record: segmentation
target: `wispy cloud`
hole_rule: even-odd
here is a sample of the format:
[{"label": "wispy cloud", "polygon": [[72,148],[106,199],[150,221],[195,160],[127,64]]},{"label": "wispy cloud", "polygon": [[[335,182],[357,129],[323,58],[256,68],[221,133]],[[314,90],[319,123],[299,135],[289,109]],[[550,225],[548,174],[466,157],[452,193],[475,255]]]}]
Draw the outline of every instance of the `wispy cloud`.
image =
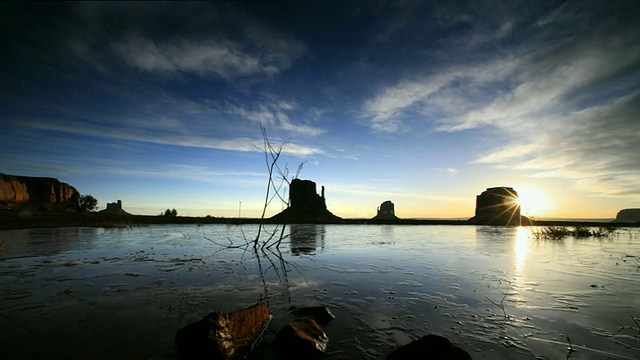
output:
[{"label": "wispy cloud", "polygon": [[263,102],[257,103],[250,107],[232,104],[226,109],[229,113],[263,126],[270,128],[284,130],[291,133],[312,136],[317,136],[323,134],[324,130],[297,122],[293,121],[290,117],[290,113],[300,114],[299,107],[294,101],[275,100],[270,102]]},{"label": "wispy cloud", "polygon": [[239,78],[272,77],[289,68],[308,51],[307,46],[290,34],[277,30],[234,4],[197,2],[183,3],[146,3],[124,4],[111,2],[74,4],[68,8],[74,13],[73,22],[63,25],[70,28],[68,42],[71,52],[107,72],[114,69],[110,63],[114,55],[127,65],[142,71],[163,74],[196,74],[203,77],[212,76],[231,82]]},{"label": "wispy cloud", "polygon": [[126,161],[120,160],[116,162],[97,159],[95,163],[101,164],[93,167],[91,171],[103,172],[112,175],[117,175],[131,177],[139,177],[174,178],[205,183],[217,183],[225,181],[237,181],[238,178],[242,179],[258,177],[264,177],[267,172],[260,172],[240,171],[217,169],[205,166],[189,165],[168,163],[156,164],[142,164],[132,161],[129,165]]},{"label": "wispy cloud", "polygon": [[216,75],[226,80],[232,80],[239,77],[262,75],[270,76],[275,75],[288,68],[292,65],[293,61],[304,53],[304,47],[300,42],[279,40],[272,43],[275,48],[263,48],[259,46],[252,46],[253,40],[248,43],[235,42],[229,39],[209,39],[197,41],[182,38],[166,40],[155,40],[138,36],[132,36],[114,45],[114,48],[127,64],[146,71],[173,73],[181,72],[202,75]]},{"label": "wispy cloud", "polygon": [[[155,127],[144,128],[140,127],[141,123],[136,121],[130,121],[137,127],[110,126],[106,124],[94,124],[80,121],[49,119],[30,119],[26,121],[14,121],[17,125],[36,129],[57,131],[101,138],[111,138],[151,143],[191,147],[217,149],[221,150],[245,152],[259,152],[263,142],[262,138],[234,137],[219,138],[212,134],[185,133],[181,131],[172,131]],[[301,157],[325,153],[321,149],[289,142],[283,145],[283,153]],[[149,125],[155,125],[151,121]]]},{"label": "wispy cloud", "polygon": [[431,122],[441,130],[448,131],[461,129],[471,123],[461,123],[458,118],[458,114],[480,106],[482,102],[494,92],[500,91],[497,85],[505,86],[504,82],[514,81],[511,78],[520,61],[512,58],[505,58],[479,64],[473,64],[449,67],[435,74],[419,75],[411,79],[403,80],[396,85],[381,89],[377,95],[365,101],[362,106],[361,117],[367,120],[372,129],[381,132],[391,133],[407,129],[411,125],[416,123],[415,118],[423,119],[417,123]]},{"label": "wispy cloud", "polygon": [[457,175],[461,172],[457,169],[453,168],[437,168],[433,169],[439,172],[443,172],[446,173],[450,175]]},{"label": "wispy cloud", "polygon": [[[598,22],[595,27],[590,20],[596,13],[584,14],[585,8],[578,5],[563,7],[537,21],[529,35],[518,41],[507,51],[510,56],[465,65],[443,66],[438,72],[399,81],[396,85],[380,90],[377,95],[363,103],[362,112],[373,130],[392,133],[427,122],[434,131],[458,131],[485,128],[496,131],[500,140],[475,162],[524,170],[536,176],[551,176],[574,180],[576,187],[604,195],[625,194],[640,197],[640,123],[636,115],[640,112],[640,95],[633,83],[640,80],[640,48],[634,44],[640,43],[640,29],[615,19]],[[572,17],[573,32],[566,34],[561,31],[568,17]],[[508,33],[508,26],[499,38]]]},{"label": "wispy cloud", "polygon": [[[480,163],[505,164],[515,168],[532,172],[534,176],[545,177],[556,177],[574,180],[578,188],[604,195],[631,194],[640,198],[640,160],[637,155],[640,151],[640,124],[637,120],[637,115],[640,111],[640,92],[636,92],[612,103],[592,107],[562,116],[550,116],[536,119],[537,123],[542,129],[533,133],[517,128],[508,130],[513,143],[506,144],[478,159]],[[518,142],[531,150],[511,153],[511,147]]]}]

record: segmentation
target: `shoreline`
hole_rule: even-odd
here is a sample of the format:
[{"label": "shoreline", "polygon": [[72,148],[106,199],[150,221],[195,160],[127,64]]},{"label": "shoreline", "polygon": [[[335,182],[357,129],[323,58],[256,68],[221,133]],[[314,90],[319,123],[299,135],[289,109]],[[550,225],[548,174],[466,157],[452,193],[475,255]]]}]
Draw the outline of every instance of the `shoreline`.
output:
[{"label": "shoreline", "polygon": [[[107,228],[133,226],[162,225],[197,225],[220,224],[234,225],[263,223],[268,224],[281,224],[284,222],[269,219],[251,218],[195,217],[180,216],[174,217],[143,215],[112,215],[96,213],[50,212],[27,213],[5,210],[0,210],[0,230],[38,229],[47,228],[76,227],[103,227]],[[409,219],[387,220],[357,219],[342,219],[331,222],[305,221],[287,222],[287,224],[323,224],[346,225],[441,225],[472,226],[478,225],[495,226],[505,226],[501,225],[484,224],[466,220],[430,219]],[[530,220],[520,226],[566,226],[601,227],[640,227],[640,223],[623,223],[613,222],[549,220]]]}]

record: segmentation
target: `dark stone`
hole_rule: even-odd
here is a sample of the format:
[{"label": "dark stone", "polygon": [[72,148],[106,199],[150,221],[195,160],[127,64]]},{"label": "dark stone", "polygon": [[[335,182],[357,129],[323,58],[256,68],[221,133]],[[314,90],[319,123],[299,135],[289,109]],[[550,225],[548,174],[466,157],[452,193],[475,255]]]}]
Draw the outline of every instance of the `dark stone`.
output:
[{"label": "dark stone", "polygon": [[288,324],[282,328],[272,343],[272,347],[281,359],[316,359],[324,355],[328,342],[328,337],[319,325],[313,319],[305,319],[307,320],[298,321]]},{"label": "dark stone", "polygon": [[373,220],[399,220],[399,219],[395,214],[395,208],[394,204],[390,201],[384,201],[377,210],[377,214],[376,216],[371,219]]},{"label": "dark stone", "polygon": [[630,223],[635,223],[640,222],[640,209],[624,209],[620,211],[619,211],[616,216],[615,222]]},{"label": "dark stone", "polygon": [[179,355],[184,359],[219,359],[228,360],[241,358],[248,353],[272,317],[266,304],[260,303],[251,307],[228,313],[220,312],[214,312],[208,315],[200,321],[188,325],[178,330],[175,337],[175,342]]},{"label": "dark stone", "polygon": [[471,356],[467,352],[451,343],[447,338],[436,335],[427,335],[406,345],[402,346],[398,348],[387,356],[387,360],[461,360],[471,360]]},{"label": "dark stone", "polygon": [[518,201],[518,194],[513,188],[507,187],[496,187],[492,188],[488,188],[482,193],[476,197],[476,203],[475,216],[468,221],[477,224],[491,225],[518,226],[522,224],[521,210]]},{"label": "dark stone", "polygon": [[289,207],[269,219],[271,222],[294,223],[336,223],[343,219],[334,215],[327,209],[326,202],[324,195],[324,187],[322,187],[322,197],[316,193],[316,183],[310,180],[301,180],[296,178],[291,181],[289,192]]},{"label": "dark stone", "polygon": [[334,318],[334,316],[328,308],[323,306],[316,306],[314,307],[310,307],[292,308],[290,312],[292,316],[298,319],[312,319],[317,323],[321,325],[326,325],[330,323]]}]

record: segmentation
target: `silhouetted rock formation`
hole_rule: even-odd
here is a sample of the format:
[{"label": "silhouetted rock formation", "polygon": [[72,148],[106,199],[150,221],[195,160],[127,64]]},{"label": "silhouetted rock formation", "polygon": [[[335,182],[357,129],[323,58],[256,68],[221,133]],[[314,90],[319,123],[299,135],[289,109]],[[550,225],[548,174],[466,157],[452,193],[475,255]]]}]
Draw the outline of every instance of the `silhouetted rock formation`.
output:
[{"label": "silhouetted rock formation", "polygon": [[129,213],[123,210],[122,206],[122,202],[121,200],[117,200],[117,202],[111,203],[107,203],[106,207],[107,208],[98,212],[102,214],[117,215],[130,215]]},{"label": "silhouetted rock formation", "polygon": [[620,211],[617,214],[615,221],[616,222],[631,223],[635,223],[640,222],[640,209],[624,209]]},{"label": "silhouetted rock formation", "polygon": [[11,209],[26,206],[30,206],[42,210],[79,210],[79,193],[73,186],[61,182],[55,178],[37,177],[17,176],[0,174],[0,208],[6,208]]},{"label": "silhouetted rock formation", "polygon": [[391,201],[387,200],[387,201],[383,202],[377,210],[377,214],[376,216],[371,219],[373,220],[399,220],[399,219],[395,214],[395,207],[393,203]]},{"label": "silhouetted rock formation", "polygon": [[324,193],[324,185],[322,188],[322,194],[321,196],[316,193],[316,183],[310,180],[293,179],[290,185],[289,194],[290,206],[278,214],[270,218],[271,221],[289,223],[334,223],[343,219],[334,215],[327,208]]},{"label": "silhouetted rock formation", "polygon": [[518,202],[518,194],[512,187],[496,187],[492,188],[488,188],[482,193],[476,197],[476,203],[475,216],[468,221],[477,224],[493,225],[516,226],[521,225],[522,221],[520,206]]}]

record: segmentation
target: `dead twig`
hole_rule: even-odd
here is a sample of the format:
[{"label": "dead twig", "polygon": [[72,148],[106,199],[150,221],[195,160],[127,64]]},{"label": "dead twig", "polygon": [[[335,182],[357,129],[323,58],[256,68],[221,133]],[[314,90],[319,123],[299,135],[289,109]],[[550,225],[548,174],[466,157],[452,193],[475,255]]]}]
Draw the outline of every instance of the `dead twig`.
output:
[{"label": "dead twig", "polygon": [[[494,305],[500,308],[502,311],[505,319],[509,318],[508,314],[506,313],[505,304],[504,304],[509,291],[505,291],[502,298],[499,303],[493,300],[488,297],[485,297],[485,299]],[[511,281],[507,281],[509,284],[509,288],[511,285]]]},{"label": "dead twig", "polygon": [[635,330],[637,331],[636,336],[640,338],[640,327],[639,318],[635,318],[632,314],[631,318],[633,322],[634,322],[636,327],[631,326],[623,325],[619,323],[614,319],[613,318],[613,322],[617,324],[620,328],[616,331],[616,334],[621,332],[625,330]]},{"label": "dead twig", "polygon": [[569,336],[567,335],[566,337],[567,341],[569,344],[569,348],[567,350],[567,359],[571,358],[573,352],[576,352],[576,350],[574,349]]}]

